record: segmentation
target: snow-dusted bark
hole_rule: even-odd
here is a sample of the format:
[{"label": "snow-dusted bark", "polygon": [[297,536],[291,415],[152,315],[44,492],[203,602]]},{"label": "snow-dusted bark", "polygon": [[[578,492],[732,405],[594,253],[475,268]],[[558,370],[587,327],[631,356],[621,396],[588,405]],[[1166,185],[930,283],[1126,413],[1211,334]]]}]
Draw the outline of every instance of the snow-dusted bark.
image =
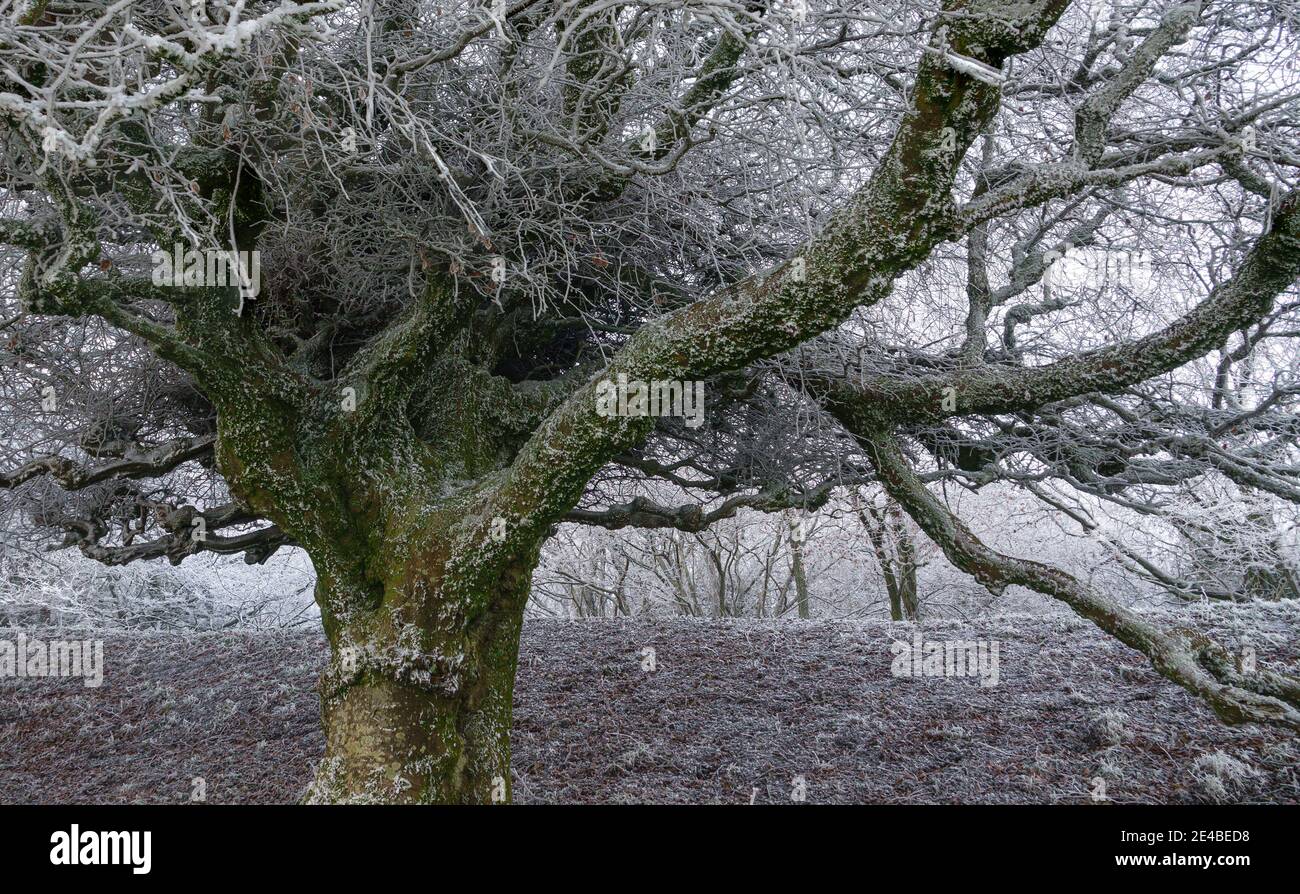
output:
[{"label": "snow-dusted bark", "polygon": [[[1251,407],[1237,399],[1221,362],[1211,408],[1184,407],[1156,385],[1228,343],[1286,331],[1299,260],[1292,132],[1278,122],[1295,103],[1295,79],[1206,108],[1205,90],[1178,91],[1180,75],[1202,85],[1231,70],[1254,71],[1291,38],[1288,19],[1265,8],[1242,20],[1210,2],[1129,11],[1100,26],[1064,0],[952,0],[936,5],[820,4],[806,20],[762,3],[693,5],[687,10],[609,2],[481,4],[208,3],[158,7],[125,0],[97,10],[49,1],[26,6],[0,24],[0,107],[6,158],[0,240],[7,247],[7,354],[23,381],[5,396],[15,421],[1,482],[13,509],[103,562],[243,551],[253,563],[292,543],[311,555],[332,661],[321,682],[328,753],[309,797],[316,800],[486,801],[508,796],[511,686],[523,607],[542,544],[559,522],[700,529],[743,508],[812,508],[876,475],[934,539],[988,582],[1047,587],[1216,706],[1226,718],[1292,723],[1290,682],[1272,675],[1251,687],[1189,652],[1050,571],[991,556],[953,531],[919,477],[1071,482],[1109,496],[1212,472],[1285,499],[1295,496],[1293,386],[1282,377]],[[1226,190],[1234,207],[1219,217],[1228,245],[1202,259],[1188,237],[1170,266],[1204,262],[1204,301],[1166,320],[1171,305],[1060,282],[1053,265],[1075,248],[1098,245],[1129,214],[1160,222],[1165,187],[1213,210]],[[599,411],[611,381],[706,383],[708,425]],[[591,505],[625,475],[667,483],[707,499],[674,504],[638,497]],[[187,253],[258,254],[259,278],[215,281]],[[958,343],[943,344],[953,244],[966,243]],[[1098,326],[1045,340],[1034,328],[1091,300]],[[1204,63],[1180,47],[1225,48],[1258,23],[1278,36]],[[1113,414],[1116,432],[1104,446],[1088,443],[1080,412]],[[892,444],[900,432],[931,452],[918,473]],[[1167,105],[1159,122],[1123,116]],[[826,424],[817,401],[860,441]],[[1243,207],[1263,220],[1239,227]]]}]

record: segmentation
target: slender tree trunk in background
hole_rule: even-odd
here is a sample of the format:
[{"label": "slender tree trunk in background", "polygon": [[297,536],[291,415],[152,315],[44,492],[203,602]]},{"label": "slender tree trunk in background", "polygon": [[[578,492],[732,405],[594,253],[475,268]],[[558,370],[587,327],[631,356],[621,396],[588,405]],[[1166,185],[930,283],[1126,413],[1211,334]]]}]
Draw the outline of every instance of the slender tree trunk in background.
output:
[{"label": "slender tree trunk in background", "polygon": [[920,609],[918,589],[916,551],[915,544],[905,524],[899,505],[891,501],[886,516],[890,524],[891,538],[897,560],[896,567],[896,577],[900,600],[905,618],[910,621],[918,621],[920,617]]},{"label": "slender tree trunk in background", "polygon": [[900,587],[903,611],[907,620],[912,621],[920,621],[920,606],[917,586],[916,569],[914,565],[906,565],[902,583]]},{"label": "slender tree trunk in background", "polygon": [[891,621],[918,621],[920,612],[917,578],[917,569],[915,544],[906,528],[900,509],[896,503],[889,501],[883,510],[871,504],[859,505],[858,515],[871,544],[881,570],[890,604]]},{"label": "slender tree trunk in background", "polygon": [[706,549],[709,561],[716,576],[716,593],[717,617],[724,618],[730,614],[727,604],[727,575],[721,554],[720,547],[716,545],[705,545],[701,540],[701,544]]},{"label": "slender tree trunk in background", "polygon": [[773,571],[774,563],[779,552],[781,543],[779,532],[772,540],[767,553],[764,558],[761,588],[756,614],[759,619],[766,618],[769,588],[774,584]]},{"label": "slender tree trunk in background", "polygon": [[873,504],[858,505],[858,515],[880,566],[889,602],[891,620],[897,622],[904,620],[901,598],[893,566],[893,560],[885,542],[884,527],[879,510]]},{"label": "slender tree trunk in background", "polygon": [[896,577],[893,572],[892,567],[884,570],[885,581],[890,605],[891,620],[897,622],[905,620],[904,612],[899,585]]},{"label": "slender tree trunk in background", "polygon": [[807,577],[803,561],[803,544],[800,537],[791,537],[791,570],[796,590],[796,605],[798,617],[805,620],[810,619],[810,610]]},{"label": "slender tree trunk in background", "polygon": [[[613,596],[615,611],[615,617],[621,616],[630,617],[632,613],[630,604],[627,598],[627,580],[631,561],[623,556],[622,564],[618,571],[613,587]],[[611,559],[611,563],[617,567],[618,563],[616,559]]]},{"label": "slender tree trunk in background", "polygon": [[1298,596],[1294,580],[1288,573],[1288,567],[1279,543],[1272,514],[1264,511],[1248,514],[1244,531],[1247,537],[1253,537],[1258,544],[1253,551],[1255,555],[1248,556],[1248,564],[1243,577],[1244,598],[1275,601]]},{"label": "slender tree trunk in background", "polygon": [[788,593],[792,578],[791,574],[781,586],[778,591],[778,596],[773,614],[774,618],[783,618],[789,607]]}]

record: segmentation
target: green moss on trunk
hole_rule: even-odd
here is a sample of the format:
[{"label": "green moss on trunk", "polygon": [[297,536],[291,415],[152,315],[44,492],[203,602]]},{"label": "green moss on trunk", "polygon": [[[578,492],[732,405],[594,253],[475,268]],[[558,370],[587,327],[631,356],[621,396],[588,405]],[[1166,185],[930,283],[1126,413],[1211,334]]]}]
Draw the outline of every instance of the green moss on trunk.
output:
[{"label": "green moss on trunk", "polygon": [[[410,607],[389,597],[375,612],[355,611],[329,625],[332,659],[321,680],[322,713],[327,751],[305,799],[308,803],[492,803],[510,800],[510,728],[522,611],[516,583],[505,592],[479,594],[490,608],[467,621],[468,604],[422,590],[423,624],[405,623]],[[338,603],[337,594],[319,594],[324,604]]]}]

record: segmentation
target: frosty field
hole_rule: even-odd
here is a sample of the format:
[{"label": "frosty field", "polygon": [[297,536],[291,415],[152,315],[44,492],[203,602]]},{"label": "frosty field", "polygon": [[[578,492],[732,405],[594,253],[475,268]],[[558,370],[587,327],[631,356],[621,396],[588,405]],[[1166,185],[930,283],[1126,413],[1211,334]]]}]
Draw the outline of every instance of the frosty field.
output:
[{"label": "frosty field", "polygon": [[[790,803],[802,793],[808,803],[1077,803],[1300,802],[1296,742],[1283,731],[1254,726],[1226,728],[1197,700],[1153,671],[1145,659],[1077,620],[1015,617],[968,624],[835,623],[532,621],[525,628],[516,686],[513,743],[514,796],[517,803]],[[0,678],[0,803],[189,803],[198,778],[208,803],[295,802],[324,751],[315,682],[327,651],[317,634],[239,633],[193,635],[92,633],[104,641],[104,686],[94,689],[74,680]],[[981,687],[975,679],[894,677],[890,643],[910,640],[918,628],[927,639],[979,639],[999,643],[999,684]],[[1215,608],[1212,613],[1164,613],[1163,622],[1205,629],[1227,643],[1249,624],[1259,661],[1296,668],[1295,605],[1281,604]],[[643,670],[645,647],[654,648],[655,671]],[[69,637],[70,631],[27,631]]]}]

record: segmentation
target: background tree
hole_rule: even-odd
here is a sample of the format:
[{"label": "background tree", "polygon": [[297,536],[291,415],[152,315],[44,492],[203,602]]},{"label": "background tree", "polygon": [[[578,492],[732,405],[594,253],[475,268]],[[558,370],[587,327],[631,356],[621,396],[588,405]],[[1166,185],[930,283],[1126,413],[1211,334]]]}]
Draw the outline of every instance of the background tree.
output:
[{"label": "background tree", "polygon": [[[289,543],[309,554],[332,659],[320,682],[327,750],[310,800],[484,801],[508,779],[511,699],[521,618],[541,545],[560,521],[700,530],[743,509],[817,509],[837,488],[877,480],[954,563],[996,590],[1016,583],[1049,594],[1148,656],[1163,674],[1206,699],[1224,719],[1300,725],[1300,682],[1267,668],[1246,674],[1217,643],[1160,628],[1062,571],[991,550],[926,485],[1016,482],[1084,527],[1097,500],[1160,514],[1163,490],[1210,476],[1295,501],[1294,285],[1300,266],[1294,17],[1290,5],[1235,2],[1077,4],[1056,0],[828,4],[556,2],[66,2],[25,0],[0,14],[1,242],[9,247],[5,271],[7,509],[104,563],[242,552],[254,564]],[[618,379],[707,381],[707,425],[596,413],[598,385]],[[159,282],[167,251],[260,252],[259,280]],[[1064,261],[1080,250],[1154,255],[1150,271],[1126,282],[1069,273]],[[644,479],[691,494],[675,505],[627,490]]]},{"label": "background tree", "polygon": [[856,508],[863,527],[867,534],[884,579],[889,599],[891,619],[895,621],[915,621],[920,619],[920,605],[918,589],[916,547],[911,533],[904,522],[901,508],[891,500],[885,500],[882,506],[874,498],[868,502],[859,503]]}]

